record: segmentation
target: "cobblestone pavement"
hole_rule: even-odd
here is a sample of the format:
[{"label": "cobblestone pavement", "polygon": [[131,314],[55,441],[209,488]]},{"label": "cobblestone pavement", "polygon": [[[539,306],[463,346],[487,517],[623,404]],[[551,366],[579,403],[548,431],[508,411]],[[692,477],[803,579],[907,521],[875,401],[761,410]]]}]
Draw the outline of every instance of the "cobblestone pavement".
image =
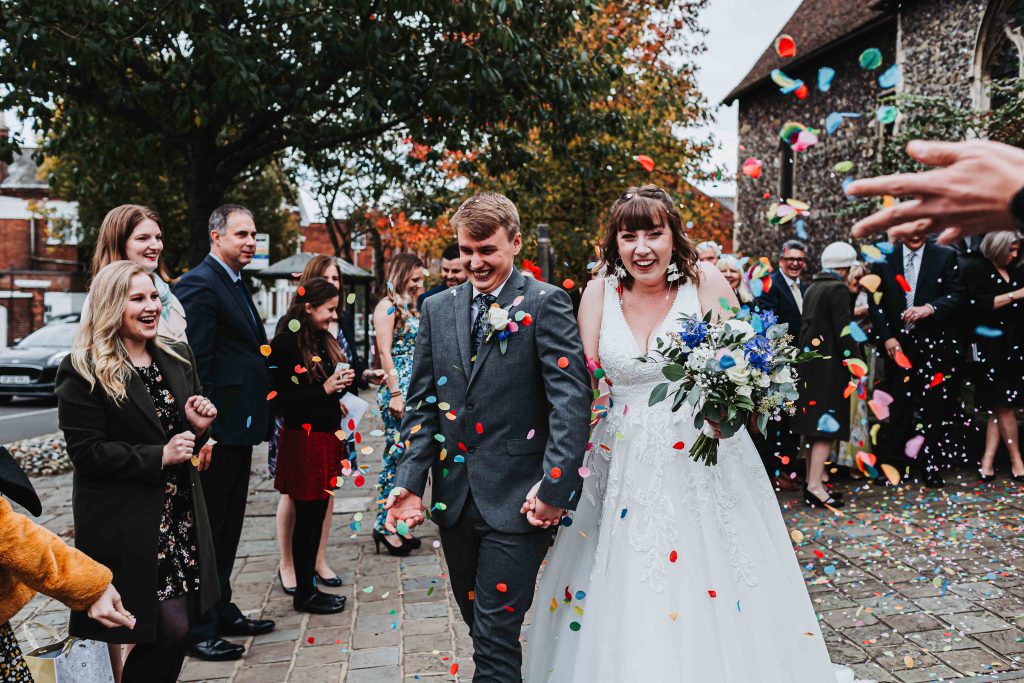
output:
[{"label": "cobblestone pavement", "polygon": [[[905,487],[848,491],[844,514],[806,510],[796,498],[784,496],[781,501],[833,661],[853,666],[859,677],[882,682],[908,682],[962,679],[977,681],[1024,679],[1024,533],[1024,498],[1009,479],[982,486],[966,473],[939,493]],[[360,457],[369,468],[362,488],[347,479],[337,495],[329,562],[345,582],[338,591],[350,597],[346,611],[336,616],[297,614],[278,584],[274,513],[278,497],[265,473],[265,450],[257,449],[246,524],[232,583],[238,605],[247,613],[276,619],[276,631],[246,640],[247,655],[237,662],[213,663],[189,660],[180,681],[381,683],[406,680],[472,680],[472,645],[449,588],[434,526],[422,527],[423,548],[405,559],[376,554],[369,538],[382,439],[370,434],[361,446],[373,452]],[[40,521],[67,539],[71,538],[71,475],[35,479],[46,511]],[[26,645],[22,622],[33,621],[64,629],[68,611],[60,604],[39,595],[13,620],[18,635]],[[47,640],[41,628],[28,626],[39,641]]]}]

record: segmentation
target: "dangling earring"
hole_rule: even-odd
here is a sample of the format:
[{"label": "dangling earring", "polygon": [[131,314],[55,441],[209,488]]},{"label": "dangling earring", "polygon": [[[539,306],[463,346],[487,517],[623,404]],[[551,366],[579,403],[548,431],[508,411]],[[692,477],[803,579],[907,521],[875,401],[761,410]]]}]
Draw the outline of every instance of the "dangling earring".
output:
[{"label": "dangling earring", "polygon": [[667,269],[666,278],[668,282],[673,282],[677,280],[681,277],[678,266],[675,261],[672,261]]},{"label": "dangling earring", "polygon": [[627,277],[628,274],[621,259],[617,259],[615,263],[614,273],[616,278],[621,280]]}]

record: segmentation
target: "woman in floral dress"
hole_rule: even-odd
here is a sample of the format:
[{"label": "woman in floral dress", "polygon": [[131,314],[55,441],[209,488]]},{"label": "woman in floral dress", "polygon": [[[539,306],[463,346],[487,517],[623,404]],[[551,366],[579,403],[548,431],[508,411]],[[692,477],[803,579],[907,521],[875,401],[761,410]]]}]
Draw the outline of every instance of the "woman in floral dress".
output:
[{"label": "woman in floral dress", "polygon": [[[377,393],[378,404],[385,427],[386,439],[381,472],[378,482],[379,491],[378,500],[386,500],[394,484],[395,467],[397,455],[396,446],[401,440],[399,434],[404,408],[404,398],[411,376],[416,336],[419,328],[419,314],[416,308],[416,301],[423,288],[423,262],[415,254],[402,253],[394,256],[389,263],[386,294],[376,306],[373,316],[377,350],[385,378]],[[375,522],[373,536],[378,554],[382,540],[390,555],[406,555],[420,545],[418,540],[408,535],[396,537],[385,529],[386,512],[380,504]]]}]

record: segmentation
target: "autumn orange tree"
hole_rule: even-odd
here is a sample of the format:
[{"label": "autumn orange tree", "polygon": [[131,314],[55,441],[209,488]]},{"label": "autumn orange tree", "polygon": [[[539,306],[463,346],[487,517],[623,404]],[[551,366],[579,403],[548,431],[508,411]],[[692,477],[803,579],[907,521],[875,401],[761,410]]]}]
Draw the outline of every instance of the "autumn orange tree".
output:
[{"label": "autumn orange tree", "polygon": [[[590,100],[588,115],[564,123],[554,120],[528,130],[516,158],[492,157],[486,144],[471,155],[439,155],[452,176],[467,178],[470,186],[457,188],[456,194],[463,197],[477,190],[502,191],[518,205],[527,241],[526,258],[533,256],[534,227],[540,222],[550,225],[555,279],[586,277],[587,265],[594,260],[601,225],[611,204],[628,186],[654,182],[668,191],[678,202],[684,222],[697,226],[713,221],[716,208],[687,181],[705,177],[705,165],[712,148],[711,139],[694,137],[694,131],[711,121],[707,103],[696,84],[693,57],[704,50],[699,15],[707,1],[639,0],[606,2],[587,22],[579,22],[571,40],[590,53],[606,55],[616,65],[608,87]],[[507,132],[499,121],[488,141],[496,145]],[[648,156],[655,166],[648,172],[636,157]]]}]

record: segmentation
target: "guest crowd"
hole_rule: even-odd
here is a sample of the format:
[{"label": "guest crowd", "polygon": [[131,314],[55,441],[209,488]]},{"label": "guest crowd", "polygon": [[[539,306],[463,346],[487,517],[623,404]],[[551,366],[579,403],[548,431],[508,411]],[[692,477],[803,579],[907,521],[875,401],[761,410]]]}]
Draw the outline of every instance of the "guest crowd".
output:
[{"label": "guest crowd", "polygon": [[[373,311],[374,358],[361,358],[338,261],[325,255],[312,258],[299,278],[295,295],[270,341],[242,273],[256,251],[256,224],[246,207],[230,204],[217,208],[209,218],[210,255],[171,285],[161,263],[163,227],[157,214],[144,206],[124,205],[110,211],[100,227],[90,286],[73,352],[61,363],[57,379],[58,414],[74,469],[75,550],[17,513],[0,497],[0,543],[15,534],[20,552],[0,555],[0,673],[6,681],[31,681],[7,621],[39,590],[71,607],[70,634],[106,642],[117,681],[176,681],[186,654],[213,661],[240,658],[245,648],[225,638],[268,633],[275,622],[246,617],[232,600],[231,577],[245,516],[254,446],[269,440],[269,469],[280,498],[277,513],[281,584],[296,610],[324,615],[343,611],[346,598],[318,590],[342,585],[326,557],[337,480],[358,469],[354,422],[367,406],[358,391],[373,388],[387,437],[376,497],[386,501],[392,487],[423,301],[467,280],[457,244],[443,251],[439,285],[424,292],[424,264],[415,254],[394,254],[388,263],[386,288]],[[1021,233],[1007,229],[984,232],[975,226],[952,248],[925,237],[932,224],[894,230],[896,238],[866,260],[844,241],[826,246],[808,278],[809,247],[797,240],[784,241],[771,270],[705,241],[696,247],[700,258],[721,270],[746,313],[771,309],[800,346],[821,355],[800,369],[800,396],[793,415],[773,422],[755,439],[772,482],[779,490],[801,490],[807,506],[844,506],[833,476],[847,469],[853,478],[897,476],[941,488],[945,472],[961,464],[978,464],[982,482],[996,477],[997,457],[1005,447],[1012,479],[1024,483],[1015,411],[1024,401],[1024,269],[1021,265]],[[38,515],[40,506],[30,483],[4,449],[0,449],[0,492]],[[377,551],[406,556],[421,544],[407,529],[387,530],[382,509],[371,534]],[[852,191],[883,192],[885,179],[875,179]],[[892,216],[883,212],[857,228],[870,231]],[[972,424],[983,437],[983,448],[972,445]],[[1024,214],[1024,197],[1014,204]]]}]

